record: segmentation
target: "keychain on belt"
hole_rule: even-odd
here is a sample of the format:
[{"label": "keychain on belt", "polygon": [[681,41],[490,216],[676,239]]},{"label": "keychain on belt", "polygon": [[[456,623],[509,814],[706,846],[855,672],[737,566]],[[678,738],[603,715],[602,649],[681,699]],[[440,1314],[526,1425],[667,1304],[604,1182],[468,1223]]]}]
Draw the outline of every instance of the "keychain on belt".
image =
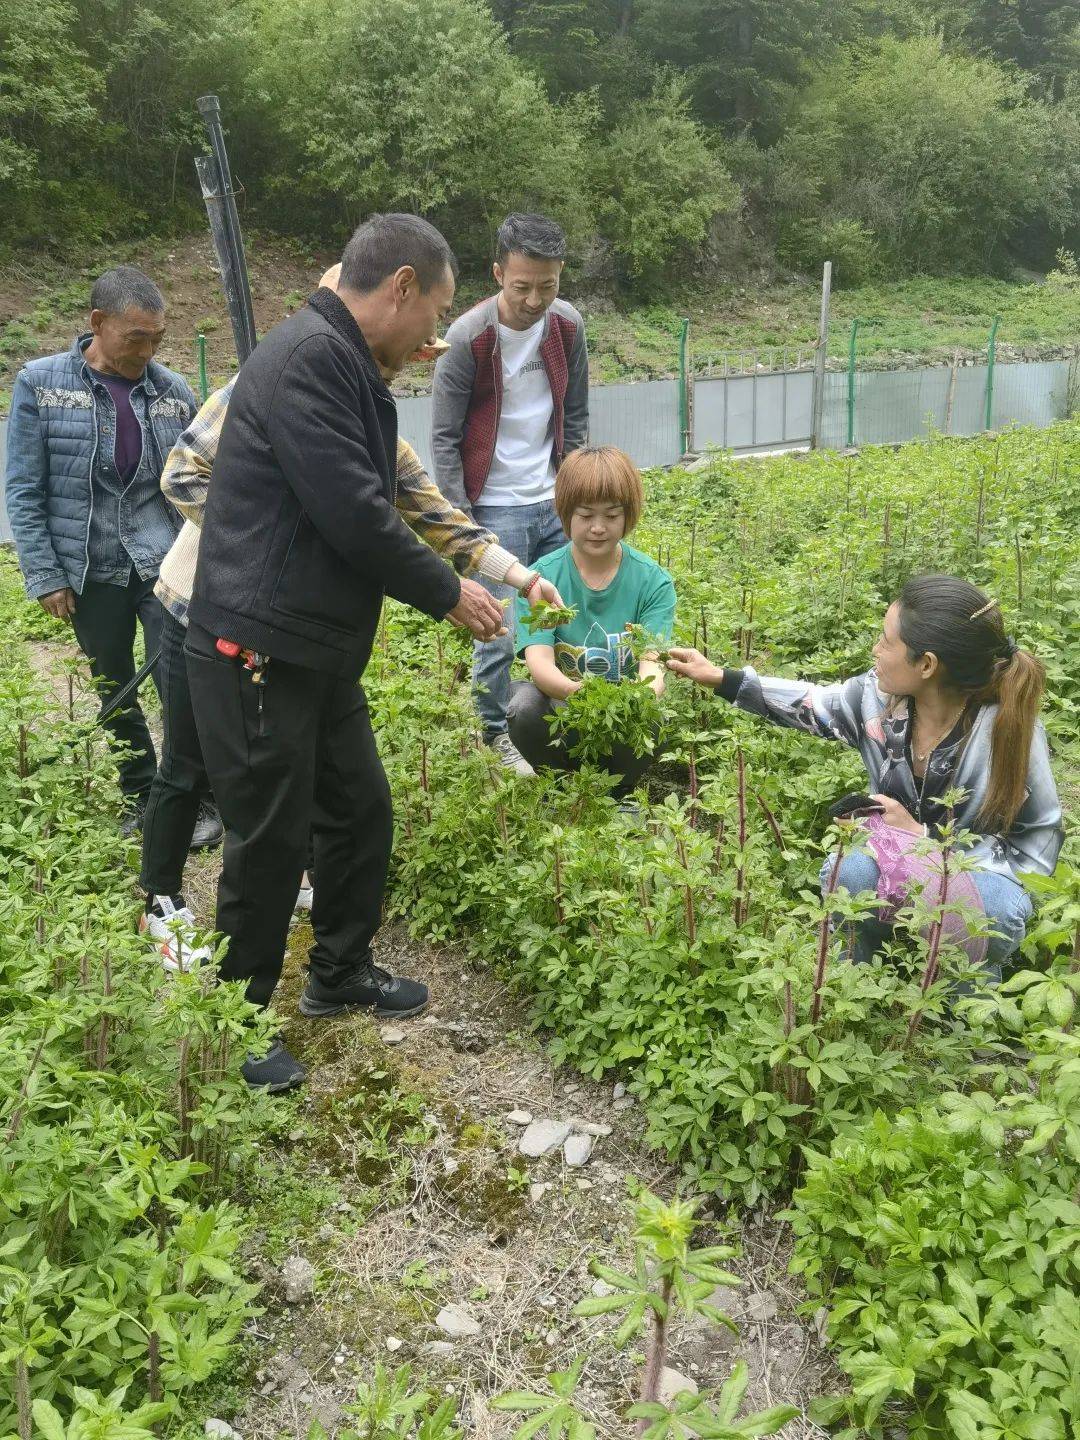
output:
[{"label": "keychain on belt", "polygon": [[266,672],[271,657],[261,652],[241,647],[240,643],[222,638],[217,638],[215,647],[219,653],[229,659],[242,658],[243,668],[249,672],[252,683],[259,687],[258,698],[258,711],[261,726],[263,707],[263,695],[262,688],[265,684]]}]

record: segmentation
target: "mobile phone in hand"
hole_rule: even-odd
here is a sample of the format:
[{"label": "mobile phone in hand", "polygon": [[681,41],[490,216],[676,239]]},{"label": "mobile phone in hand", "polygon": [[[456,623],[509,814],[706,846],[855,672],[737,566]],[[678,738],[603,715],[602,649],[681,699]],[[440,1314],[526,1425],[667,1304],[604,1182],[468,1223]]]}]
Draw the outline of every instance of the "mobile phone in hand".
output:
[{"label": "mobile phone in hand", "polygon": [[873,800],[869,795],[861,793],[850,793],[829,807],[828,813],[833,820],[848,818],[855,818],[860,816],[884,812],[884,808],[881,803]]}]

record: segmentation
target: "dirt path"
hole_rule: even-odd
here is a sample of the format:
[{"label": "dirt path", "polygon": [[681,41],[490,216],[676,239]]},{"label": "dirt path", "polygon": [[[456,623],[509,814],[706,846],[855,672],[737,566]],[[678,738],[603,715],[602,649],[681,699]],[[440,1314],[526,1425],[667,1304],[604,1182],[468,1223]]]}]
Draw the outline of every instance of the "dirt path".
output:
[{"label": "dirt path", "polygon": [[[227,1418],[245,1440],[305,1437],[316,1419],[333,1435],[360,1381],[370,1382],[376,1360],[393,1367],[407,1360],[428,1388],[457,1394],[468,1435],[508,1437],[513,1423],[488,1408],[488,1398],[512,1388],[534,1388],[546,1370],[565,1369],[578,1353],[589,1356],[581,1397],[603,1437],[623,1437],[638,1366],[611,1344],[618,1318],[576,1319],[572,1307],[597,1284],[588,1269],[593,1257],[625,1270],[631,1261],[628,1183],[634,1177],[661,1194],[674,1193],[678,1172],[644,1149],[644,1121],[632,1098],[553,1065],[528,1027],[528,1001],[452,951],[415,943],[402,925],[389,926],[379,940],[379,963],[428,982],[433,999],[425,1015],[400,1022],[374,1022],[363,1016],[308,1022],[296,1010],[311,927],[296,921],[277,1000],[287,1042],[311,1070],[308,1086],[277,1104],[256,1175],[244,1196],[258,1226],[249,1243],[248,1268],[263,1284],[264,1313],[251,1328],[240,1365],[208,1394],[194,1434],[207,1414]],[[794,1313],[800,1294],[786,1275],[785,1232],[767,1216],[758,1215],[727,1233],[744,1253],[731,1264],[745,1284],[716,1298],[741,1327],[739,1336],[696,1322],[675,1330],[668,1364],[703,1389],[720,1384],[740,1357],[751,1370],[748,1404],[757,1409],[786,1400],[799,1405],[830,1387],[833,1374],[816,1329]],[[533,1160],[518,1153],[526,1116],[599,1128],[588,1163],[572,1168],[559,1149]],[[189,864],[186,895],[202,922],[211,924],[219,855],[202,855]],[[452,1339],[435,1321],[441,1310],[461,1306],[475,1333]],[[66,646],[35,645],[38,669],[53,678]],[[782,1432],[792,1440],[821,1433],[801,1418]],[[722,1243],[718,1225],[700,1243]],[[66,680],[53,680],[66,702]]]}]

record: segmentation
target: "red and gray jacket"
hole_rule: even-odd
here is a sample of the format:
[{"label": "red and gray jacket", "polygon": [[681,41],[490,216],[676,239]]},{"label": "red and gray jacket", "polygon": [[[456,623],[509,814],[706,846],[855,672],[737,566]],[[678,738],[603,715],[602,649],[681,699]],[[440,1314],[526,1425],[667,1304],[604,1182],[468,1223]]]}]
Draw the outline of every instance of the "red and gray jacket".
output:
[{"label": "red and gray jacket", "polygon": [[[480,500],[492,465],[501,412],[502,376],[497,295],[477,304],[454,322],[446,336],[451,346],[435,366],[433,389],[432,446],[436,483],[444,496],[461,509]],[[556,469],[565,455],[585,444],[588,436],[588,359],[584,323],[578,311],[563,299],[556,299],[546,312],[540,354],[550,383],[554,406],[554,461]]]}]

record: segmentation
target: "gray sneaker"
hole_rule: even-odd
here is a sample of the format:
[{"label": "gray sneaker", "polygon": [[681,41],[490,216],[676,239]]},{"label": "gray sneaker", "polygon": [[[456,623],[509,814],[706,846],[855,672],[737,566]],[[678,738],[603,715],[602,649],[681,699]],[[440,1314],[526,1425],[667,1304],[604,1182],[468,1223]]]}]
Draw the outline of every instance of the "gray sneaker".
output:
[{"label": "gray sneaker", "polygon": [[536,772],[520,753],[507,732],[500,732],[487,740],[488,745],[492,748],[498,757],[500,764],[522,778],[535,778]]}]

